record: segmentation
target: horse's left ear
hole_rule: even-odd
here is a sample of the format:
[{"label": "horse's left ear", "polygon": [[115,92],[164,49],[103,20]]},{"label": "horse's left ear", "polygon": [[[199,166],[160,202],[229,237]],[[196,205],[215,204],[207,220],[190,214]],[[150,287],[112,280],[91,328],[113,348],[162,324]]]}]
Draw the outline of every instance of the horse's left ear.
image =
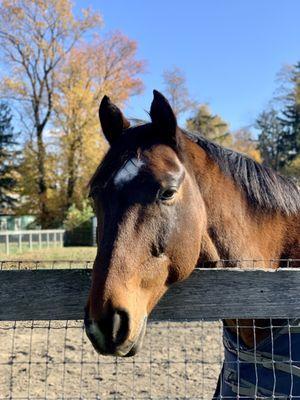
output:
[{"label": "horse's left ear", "polygon": [[111,144],[122,134],[123,130],[130,127],[130,123],[123,115],[120,109],[114,104],[110,100],[108,96],[104,96],[101,102],[99,110],[99,116],[103,133],[110,144]]},{"label": "horse's left ear", "polygon": [[165,139],[170,140],[175,144],[177,141],[177,122],[176,117],[168,101],[161,93],[154,89],[153,93],[154,97],[151,106],[150,111],[150,115],[152,122],[156,127],[165,137]]}]

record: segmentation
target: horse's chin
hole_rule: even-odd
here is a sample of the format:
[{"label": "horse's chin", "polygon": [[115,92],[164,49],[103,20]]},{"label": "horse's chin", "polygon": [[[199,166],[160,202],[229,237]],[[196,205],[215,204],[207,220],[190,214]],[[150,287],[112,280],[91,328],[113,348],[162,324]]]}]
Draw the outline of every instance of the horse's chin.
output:
[{"label": "horse's chin", "polygon": [[147,323],[147,318],[146,316],[141,327],[140,332],[137,338],[137,339],[131,348],[127,353],[121,354],[116,354],[114,355],[125,357],[131,357],[137,354],[141,349],[143,344],[143,340],[145,335]]}]

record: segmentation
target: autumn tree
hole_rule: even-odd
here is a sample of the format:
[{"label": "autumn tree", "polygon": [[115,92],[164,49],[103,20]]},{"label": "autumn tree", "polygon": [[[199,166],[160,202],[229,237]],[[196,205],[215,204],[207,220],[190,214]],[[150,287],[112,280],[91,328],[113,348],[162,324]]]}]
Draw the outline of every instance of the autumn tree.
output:
[{"label": "autumn tree", "polygon": [[44,138],[46,126],[49,122],[53,112],[54,95],[57,89],[57,71],[62,61],[82,36],[89,30],[101,24],[101,17],[85,9],[81,18],[75,18],[70,0],[50,0],[46,1],[40,0],[2,0],[0,7],[0,51],[6,66],[5,70],[6,76],[2,77],[1,89],[5,97],[18,102],[18,108],[21,112],[21,118],[30,133],[33,143],[32,150],[36,153],[37,169],[37,181],[39,216],[42,227],[47,227],[52,222],[48,207],[48,186],[46,176],[46,151]]},{"label": "autumn tree", "polygon": [[17,199],[15,191],[17,182],[16,178],[18,166],[18,159],[17,161],[18,152],[16,149],[17,142],[16,141],[16,136],[12,124],[12,116],[10,108],[4,103],[0,103],[0,212],[6,212],[11,210],[15,204]]},{"label": "autumn tree", "polygon": [[58,92],[54,106],[58,140],[62,163],[61,167],[66,181],[62,182],[63,196],[65,200],[64,207],[65,213],[74,202],[78,207],[84,192],[83,188],[87,183],[106,149],[104,138],[99,135],[99,127],[98,112],[99,104],[104,94],[110,96],[112,100],[121,106],[129,97],[140,92],[143,86],[139,75],[143,70],[144,63],[136,59],[136,43],[120,33],[115,33],[103,38],[98,37],[91,43],[82,45],[72,50],[61,66],[58,77]]},{"label": "autumn tree", "polygon": [[186,79],[182,70],[178,67],[174,67],[173,69],[163,71],[164,92],[170,103],[174,112],[177,117],[184,113],[192,110],[196,107],[196,103],[192,100],[187,87]]},{"label": "autumn tree", "polygon": [[187,129],[198,133],[209,139],[217,142],[223,145],[228,146],[231,144],[232,140],[229,130],[229,126],[220,116],[216,114],[212,114],[208,106],[205,104],[200,106],[193,116],[189,118],[186,122]]},{"label": "autumn tree", "polygon": [[256,161],[259,162],[261,161],[261,157],[260,152],[257,147],[257,140],[254,139],[252,134],[250,130],[245,128],[241,128],[231,134],[232,138],[232,142],[230,146],[232,149],[241,153],[246,154]]},{"label": "autumn tree", "polygon": [[[37,153],[35,149],[34,144],[31,140],[28,140],[24,143],[23,143],[19,166],[20,173],[18,179],[18,184],[16,189],[18,194],[21,199],[15,211],[19,215],[27,214],[38,215],[39,205],[38,180],[39,173],[38,166]],[[62,223],[61,214],[62,216],[61,210],[63,206],[63,200],[61,197],[61,189],[64,179],[60,165],[60,160],[59,149],[56,145],[54,139],[51,140],[51,133],[47,131],[47,151],[45,157],[45,177],[47,184],[47,208],[52,217],[49,223],[52,228],[61,227]],[[36,222],[39,226],[41,221],[38,218]]]}]

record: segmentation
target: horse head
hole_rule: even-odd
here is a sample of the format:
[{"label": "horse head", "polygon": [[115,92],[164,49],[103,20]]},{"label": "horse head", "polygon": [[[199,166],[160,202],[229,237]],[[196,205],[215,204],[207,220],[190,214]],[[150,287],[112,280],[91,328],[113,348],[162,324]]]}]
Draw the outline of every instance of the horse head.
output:
[{"label": "horse head", "polygon": [[169,286],[188,277],[197,263],[200,252],[201,236],[206,223],[205,207],[192,169],[186,155],[183,134],[178,125],[173,111],[167,100],[159,92],[155,91],[150,111],[151,123],[132,127],[117,106],[105,96],[100,104],[99,115],[103,132],[111,147],[91,180],[91,195],[93,199],[98,223],[98,252],[94,263],[91,288],[86,309],[85,324],[87,334],[98,353],[123,356],[134,355],[141,346],[146,327],[147,317]]}]

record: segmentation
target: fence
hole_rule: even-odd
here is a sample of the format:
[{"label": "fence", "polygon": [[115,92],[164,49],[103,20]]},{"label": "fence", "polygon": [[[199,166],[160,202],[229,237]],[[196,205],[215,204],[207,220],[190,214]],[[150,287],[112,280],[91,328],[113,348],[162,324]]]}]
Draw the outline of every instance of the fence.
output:
[{"label": "fence", "polygon": [[54,230],[31,230],[9,231],[0,231],[0,253],[4,252],[8,255],[16,251],[16,250],[20,252],[26,248],[32,250],[35,248],[41,249],[45,247],[49,248],[51,246],[63,246],[63,242],[64,230],[60,229]]},{"label": "fence", "polygon": [[[225,268],[226,263],[222,262],[219,269],[196,269],[190,279],[171,288],[153,312],[142,352],[133,358],[125,359],[97,356],[86,338],[82,323],[83,308],[86,301],[90,282],[92,263],[41,262],[37,263],[3,262],[1,266],[0,279],[0,331],[0,399],[168,399],[212,399],[223,360],[222,325],[218,319],[234,319],[240,330],[238,318],[285,318],[288,330],[293,329],[294,318],[300,315],[300,300],[299,296],[300,270],[296,268],[292,269],[293,261],[289,260],[286,267],[276,271],[270,269],[265,271],[259,270],[259,262],[253,264],[253,269]],[[277,364],[276,356],[272,354],[270,367],[276,377]],[[274,396],[276,383],[270,395],[249,397],[258,399],[281,398]],[[290,358],[287,363],[291,368],[296,361]],[[266,363],[266,359],[260,361],[257,353],[256,364]],[[272,332],[277,328],[275,320],[271,322]],[[253,319],[252,329],[261,329]],[[243,398],[243,392],[238,398]]]}]

